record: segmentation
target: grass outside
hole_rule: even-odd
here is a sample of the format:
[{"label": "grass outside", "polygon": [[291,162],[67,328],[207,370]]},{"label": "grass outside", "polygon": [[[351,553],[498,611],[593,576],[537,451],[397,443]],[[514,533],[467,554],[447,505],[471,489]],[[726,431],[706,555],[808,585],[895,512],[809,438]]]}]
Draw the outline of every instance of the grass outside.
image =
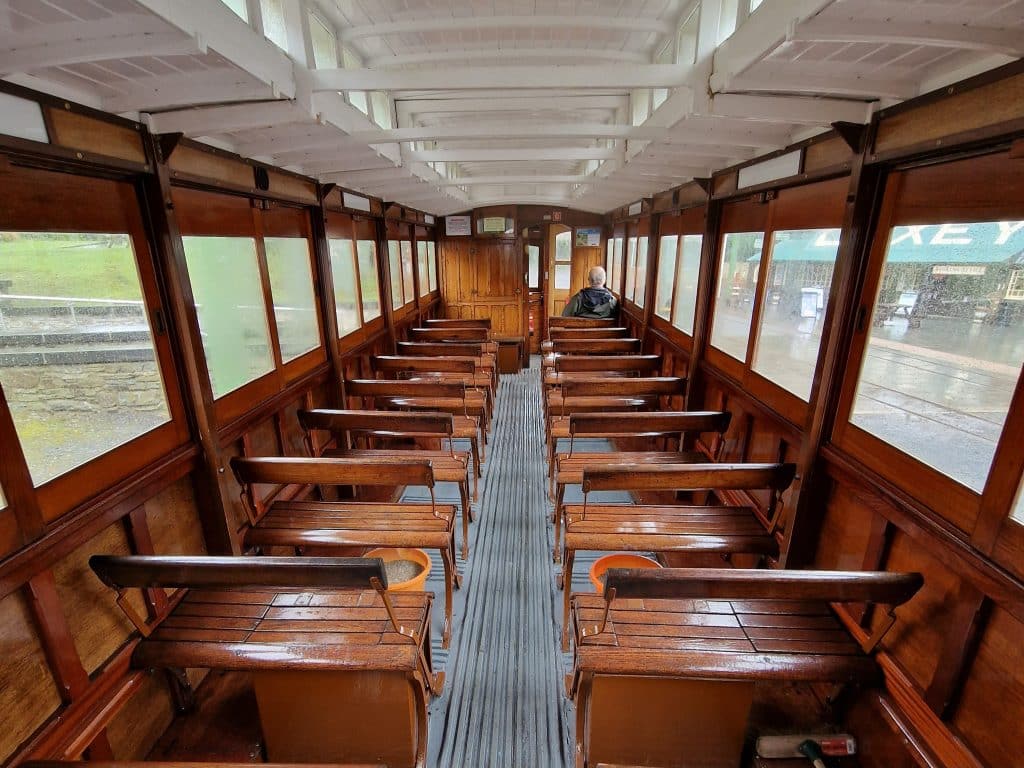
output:
[{"label": "grass outside", "polygon": [[125,300],[137,300],[141,298],[137,268],[130,240],[126,235],[0,233],[0,282],[11,281],[4,293],[15,294]]}]

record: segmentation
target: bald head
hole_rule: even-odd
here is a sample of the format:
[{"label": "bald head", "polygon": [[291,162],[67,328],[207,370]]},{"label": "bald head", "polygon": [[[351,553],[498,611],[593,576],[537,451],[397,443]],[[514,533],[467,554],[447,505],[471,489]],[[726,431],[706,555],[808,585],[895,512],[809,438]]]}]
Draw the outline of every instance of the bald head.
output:
[{"label": "bald head", "polygon": [[589,270],[588,276],[588,280],[590,287],[598,288],[604,286],[606,279],[606,273],[604,268],[600,266],[595,266]]}]

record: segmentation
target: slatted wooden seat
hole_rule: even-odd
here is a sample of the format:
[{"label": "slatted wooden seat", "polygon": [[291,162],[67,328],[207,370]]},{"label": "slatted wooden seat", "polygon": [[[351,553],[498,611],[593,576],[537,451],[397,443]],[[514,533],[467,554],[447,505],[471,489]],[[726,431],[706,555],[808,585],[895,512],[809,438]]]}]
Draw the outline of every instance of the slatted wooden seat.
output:
[{"label": "slatted wooden seat", "polygon": [[[463,531],[463,557],[468,557],[468,525],[471,514],[469,494],[469,453],[455,450],[453,442],[454,432],[453,417],[446,413],[315,409],[298,411],[298,421],[307,434],[315,431],[327,431],[335,437],[335,448],[323,451],[319,455],[346,458],[388,457],[403,460],[410,458],[424,458],[430,461],[435,482],[452,482],[457,484],[460,490]],[[371,438],[409,438],[441,441],[441,450],[417,448],[413,451],[401,449],[382,449],[371,445],[366,448],[357,447],[356,436]],[[478,499],[477,475],[473,474],[473,501]],[[312,452],[315,441],[307,440]]]},{"label": "slatted wooden seat", "polygon": [[[291,547],[299,551],[309,547],[408,547],[438,550],[443,563],[445,582],[445,618],[443,642],[446,647],[450,639],[453,589],[460,584],[455,563],[455,527],[456,511],[453,505],[436,504],[433,499],[434,477],[430,460],[375,457],[349,458],[235,458],[231,462],[251,524],[245,539],[246,546],[259,548],[273,546]],[[260,496],[256,487],[261,485],[369,486],[421,485],[430,489],[432,502],[387,504],[363,502],[295,500],[277,495],[266,500]]]},{"label": "slatted wooden seat", "polygon": [[614,327],[592,328],[549,328],[549,339],[540,343],[541,354],[547,354],[553,351],[554,342],[565,340],[596,340],[622,338],[628,338],[630,334],[629,328],[618,326]]},{"label": "slatted wooden seat", "polygon": [[409,337],[411,341],[430,342],[488,342],[490,335],[489,329],[480,327],[436,327],[414,328],[409,329]]},{"label": "slatted wooden seat", "polygon": [[543,377],[544,390],[560,386],[563,381],[602,376],[635,376],[655,374],[661,370],[662,361],[659,355],[556,355],[553,366],[545,370]]},{"label": "slatted wooden seat", "polygon": [[548,368],[553,367],[555,358],[559,354],[574,355],[610,355],[615,354],[636,355],[641,353],[641,343],[639,339],[631,338],[617,338],[613,339],[575,339],[557,340],[551,342],[551,350],[542,356],[542,368]]},{"label": "slatted wooden seat", "polygon": [[[795,464],[648,464],[634,466],[598,465],[584,470],[582,482],[584,503],[565,505],[566,532],[562,558],[564,603],[563,648],[567,647],[572,576],[575,552],[582,549],[604,551],[672,551],[713,552],[724,554],[747,553],[776,556],[778,551],[774,533],[779,520],[781,493],[791,484],[795,474]],[[767,528],[763,527],[751,508],[743,507],[732,509],[720,505],[705,506],[613,504],[588,504],[590,492],[611,490],[632,492],[727,491],[768,490]]]},{"label": "slatted wooden seat", "polygon": [[400,356],[461,357],[473,357],[479,370],[490,374],[492,381],[492,390],[496,391],[500,380],[497,363],[497,345],[493,343],[465,342],[396,342],[396,353]]},{"label": "slatted wooden seat", "polygon": [[[893,609],[911,599],[923,583],[919,573],[772,571],[713,569],[613,570],[608,572],[604,595],[580,594],[573,600],[573,624],[576,652],[567,690],[576,703],[577,766],[592,768],[601,764],[731,768],[739,765],[756,682],[871,683],[878,679],[878,668],[870,653],[895,619]],[[832,603],[877,603],[889,607],[886,621],[863,646],[856,642],[832,608]]]},{"label": "slatted wooden seat", "polygon": [[490,423],[487,395],[462,383],[421,380],[414,381],[402,380],[356,379],[344,382],[346,396],[367,398],[375,408],[389,408],[395,410],[411,410],[444,412],[457,416],[475,418],[479,424],[482,438],[486,441]]},{"label": "slatted wooden seat", "polygon": [[686,379],[676,377],[613,378],[605,377],[594,377],[564,382],[560,389],[547,392],[544,406],[545,418],[545,438],[550,454],[554,443],[563,432],[558,427],[567,428],[569,416],[575,413],[616,412],[659,409],[663,397],[685,396]]},{"label": "slatted wooden seat", "polygon": [[[377,559],[321,558],[94,556],[89,563],[100,578],[118,593],[118,602],[144,635],[132,654],[132,665],[141,668],[207,668],[249,672],[253,681],[267,753],[271,760],[290,762],[384,764],[409,768],[423,765],[426,756],[428,691],[440,693],[444,678],[431,669],[429,633],[430,594],[424,593],[387,593],[383,563]],[[130,589],[172,589],[167,610],[154,624],[141,621],[126,599]]]},{"label": "slatted wooden seat", "polygon": [[[702,463],[708,461],[717,461],[724,442],[723,436],[731,420],[729,413],[707,411],[689,412],[684,411],[670,412],[659,411],[651,413],[617,413],[573,414],[568,420],[569,451],[549,454],[550,495],[555,501],[553,520],[556,525],[555,543],[556,563],[557,557],[562,505],[566,488],[571,485],[581,485],[583,478],[583,470],[593,466],[681,463]],[[664,440],[675,444],[668,450],[651,449],[638,451],[582,452],[574,450],[577,438]],[[685,435],[694,436],[710,432],[716,435],[710,454],[691,450],[683,450]]]},{"label": "slatted wooden seat", "polygon": [[615,327],[619,322],[613,318],[600,319],[594,318],[570,317],[554,316],[547,319],[548,331],[558,328],[596,328]]}]

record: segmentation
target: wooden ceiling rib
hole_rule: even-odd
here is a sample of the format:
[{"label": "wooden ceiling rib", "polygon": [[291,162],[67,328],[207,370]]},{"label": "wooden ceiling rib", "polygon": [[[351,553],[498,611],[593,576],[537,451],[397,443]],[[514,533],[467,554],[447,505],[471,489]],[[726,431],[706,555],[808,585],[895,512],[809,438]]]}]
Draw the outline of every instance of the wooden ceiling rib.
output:
[{"label": "wooden ceiling rib", "polygon": [[[300,2],[292,4],[288,55],[215,0],[0,0],[0,76],[37,87],[46,86],[96,107],[146,119],[155,131],[179,131],[265,161],[364,190],[387,188],[400,203],[402,178],[422,209],[441,214],[520,194],[522,204],[554,200],[599,213],[828,129],[832,122],[868,122],[871,111],[1024,56],[1024,0],[765,0],[750,14],[748,0],[304,0],[309,9],[337,31],[338,43],[360,59],[365,70],[313,71],[307,66],[312,49]],[[392,127],[382,129],[330,87],[361,84],[367,89],[387,86]],[[682,58],[660,55],[684,39]],[[651,113],[639,105],[656,95],[660,105]],[[736,9],[735,30],[718,27]]]}]

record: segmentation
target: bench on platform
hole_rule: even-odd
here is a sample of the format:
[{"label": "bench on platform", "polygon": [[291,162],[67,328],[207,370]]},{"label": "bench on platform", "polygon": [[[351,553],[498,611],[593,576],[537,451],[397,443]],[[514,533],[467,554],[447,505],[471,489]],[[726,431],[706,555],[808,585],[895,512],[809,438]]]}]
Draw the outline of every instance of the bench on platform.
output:
[{"label": "bench on platform", "polygon": [[[756,683],[789,682],[845,684],[876,682],[880,672],[870,653],[895,619],[893,609],[911,599],[924,582],[918,573],[731,570],[724,569],[609,570],[604,595],[588,594],[574,597],[573,620],[576,652],[567,691],[576,702],[576,766],[595,768],[599,765],[656,765],[665,768],[733,768],[740,764]],[[855,640],[832,606],[838,603],[873,603],[888,606],[887,620],[863,645]]]},{"label": "bench on platform", "polygon": [[[406,768],[425,765],[428,692],[440,693],[444,677],[432,672],[429,636],[429,593],[388,593],[383,563],[380,559],[323,558],[112,556],[96,555],[89,564],[104,583],[118,593],[118,602],[143,636],[132,653],[132,665],[145,669],[205,668],[246,672],[252,676],[267,754],[271,761],[353,764],[384,764]],[[152,623],[140,620],[127,598],[133,590],[171,590],[165,613]]]},{"label": "bench on platform", "polygon": [[[562,581],[564,596],[563,648],[567,647],[573,566],[576,550],[721,553],[727,555],[742,553],[777,556],[778,549],[774,534],[782,507],[780,494],[790,486],[795,475],[795,464],[689,464],[652,464],[628,466],[598,465],[583,470],[582,481],[584,503],[564,505],[566,528],[562,557],[563,563]],[[664,505],[589,503],[588,496],[592,491],[659,492],[682,492],[705,491],[714,493],[768,489],[767,528],[763,526],[752,508],[723,505]]]},{"label": "bench on platform", "polygon": [[[305,548],[386,547],[407,547],[438,550],[442,559],[445,581],[445,617],[443,643],[446,647],[450,639],[452,612],[452,592],[460,583],[455,563],[455,506],[436,503],[434,499],[434,476],[429,459],[398,460],[382,457],[344,458],[235,458],[230,462],[235,476],[242,488],[242,497],[251,525],[246,534],[245,545],[252,548],[289,547],[301,553]],[[388,504],[374,502],[303,500],[259,496],[258,486],[315,486],[390,487],[408,485],[428,487],[432,501],[425,503],[404,502]]]}]

